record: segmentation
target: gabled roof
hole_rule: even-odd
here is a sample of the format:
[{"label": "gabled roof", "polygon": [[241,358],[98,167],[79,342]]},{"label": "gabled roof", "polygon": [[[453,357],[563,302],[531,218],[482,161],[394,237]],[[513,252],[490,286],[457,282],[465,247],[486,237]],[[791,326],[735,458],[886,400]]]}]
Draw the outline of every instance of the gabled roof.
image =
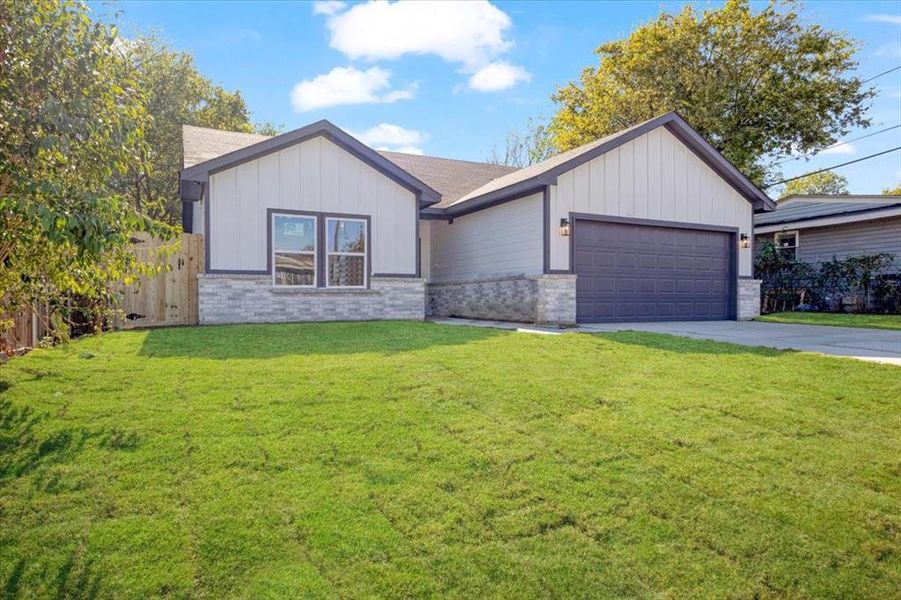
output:
[{"label": "gabled roof", "polygon": [[[326,120],[322,120],[301,128],[273,137],[268,137],[229,151],[219,156],[185,167],[180,176],[183,200],[196,200],[196,185],[207,181],[210,174],[223,170],[318,136],[323,136],[404,187],[414,192],[422,204],[429,205],[437,203],[441,198],[440,193],[416,177]],[[208,136],[213,140],[206,143],[185,142],[185,162],[188,162],[188,147],[192,148],[191,158],[197,157],[196,148],[228,147],[250,140],[245,137],[238,137],[232,132],[218,132],[217,136]],[[198,128],[182,129],[190,137],[196,137]]]},{"label": "gabled roof", "polygon": [[252,145],[270,138],[270,136],[213,129],[188,125],[182,125],[183,151],[183,167],[186,168],[218,157],[233,151]]},{"label": "gabled roof", "polygon": [[752,204],[756,212],[775,209],[775,203],[743,175],[676,113],[669,113],[521,169],[499,165],[385,151],[375,151],[327,121],[321,121],[279,136],[271,137],[187,126],[183,127],[185,169],[181,172],[183,199],[198,200],[200,187],[196,182],[206,181],[208,174],[319,135],[323,135],[406,187],[416,192],[434,215],[456,216],[539,190],[545,185],[554,184],[559,175],[624,144],[658,127],[665,127]]},{"label": "gabled roof", "polygon": [[442,200],[431,208],[443,208],[454,203],[467,194],[491,181],[517,171],[516,167],[411,154],[383,151],[379,151],[382,155],[427,183],[442,194]]},{"label": "gabled roof", "polygon": [[491,181],[467,194],[448,206],[448,213],[453,215],[474,210],[482,205],[495,203],[508,196],[527,193],[544,185],[556,183],[557,176],[661,126],[665,127],[724,179],[754,206],[755,210],[767,211],[775,209],[775,203],[705,140],[676,113],[671,112],[555,156]]},{"label": "gabled roof", "polygon": [[878,218],[887,210],[901,208],[901,196],[859,196],[849,195],[845,196],[793,196],[780,200],[775,211],[764,214],[755,215],[754,220],[755,227],[785,224],[799,224],[806,221],[828,217],[845,217],[857,219],[866,214],[870,215],[874,218]]}]

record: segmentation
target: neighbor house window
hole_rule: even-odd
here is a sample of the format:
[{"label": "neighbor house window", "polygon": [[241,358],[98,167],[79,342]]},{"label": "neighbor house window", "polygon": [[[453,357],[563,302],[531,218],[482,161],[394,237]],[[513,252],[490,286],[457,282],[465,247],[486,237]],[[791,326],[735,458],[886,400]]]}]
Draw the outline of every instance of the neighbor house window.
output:
[{"label": "neighbor house window", "polygon": [[798,240],[798,231],[793,231],[791,232],[784,232],[776,233],[775,238],[775,245],[779,253],[784,257],[791,260],[796,260],[797,256]]},{"label": "neighbor house window", "polygon": [[366,287],[368,242],[367,237],[367,221],[362,219],[327,217],[326,222],[326,287],[335,287],[361,288]]},{"label": "neighbor house window", "polygon": [[297,286],[312,287],[316,285],[317,249],[317,220],[315,216],[280,214],[272,214],[272,260],[273,284],[279,286]]}]

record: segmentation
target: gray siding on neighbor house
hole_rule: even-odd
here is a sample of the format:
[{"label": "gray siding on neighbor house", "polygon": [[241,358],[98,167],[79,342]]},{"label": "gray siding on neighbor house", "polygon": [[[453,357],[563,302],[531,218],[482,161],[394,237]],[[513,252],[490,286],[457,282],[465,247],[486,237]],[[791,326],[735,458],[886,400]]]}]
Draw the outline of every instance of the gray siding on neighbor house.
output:
[{"label": "gray siding on neighbor house", "polygon": [[435,220],[429,223],[430,255],[429,282],[455,282],[514,275],[534,275],[543,273],[543,193],[538,193],[454,219],[453,223]]},{"label": "gray siding on neighbor house", "polygon": [[[786,224],[784,231],[798,231],[798,259],[805,262],[814,263],[830,260],[834,256],[840,259],[862,254],[889,253],[895,256],[893,270],[901,272],[901,218],[890,218],[825,227],[805,229],[792,227],[791,224]],[[756,239],[758,244],[764,239],[773,240],[775,233],[758,235]]]}]

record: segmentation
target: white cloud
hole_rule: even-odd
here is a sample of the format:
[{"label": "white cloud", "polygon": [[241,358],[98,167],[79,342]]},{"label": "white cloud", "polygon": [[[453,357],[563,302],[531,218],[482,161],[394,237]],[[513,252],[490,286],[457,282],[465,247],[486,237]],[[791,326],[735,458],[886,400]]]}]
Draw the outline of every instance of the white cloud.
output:
[{"label": "white cloud", "polygon": [[390,147],[391,146],[381,146],[376,148],[376,150],[418,155],[423,155],[424,151],[420,147],[412,146]]},{"label": "white cloud", "polygon": [[856,147],[849,143],[843,143],[824,149],[818,154],[823,155],[836,154],[841,155],[856,154],[857,152]]},{"label": "white cloud", "polygon": [[370,2],[358,4],[347,10],[330,16],[326,25],[331,33],[330,45],[353,59],[361,58],[370,60],[397,59],[406,54],[435,54],[447,61],[475,67],[510,48],[513,44],[503,36],[513,24],[508,15],[484,0],[460,2]]},{"label": "white cloud", "polygon": [[862,21],[873,22],[878,22],[899,25],[901,25],[901,15],[889,14],[868,14],[863,17]]},{"label": "white cloud", "polygon": [[417,87],[414,83],[402,89],[390,89],[390,71],[376,66],[366,70],[359,70],[353,67],[336,67],[327,73],[311,79],[301,81],[295,85],[290,94],[292,104],[296,112],[303,112],[326,107],[347,104],[387,103],[414,98]]},{"label": "white cloud", "polygon": [[477,91],[494,92],[510,88],[520,81],[527,82],[531,80],[531,75],[521,66],[499,61],[487,64],[472,75],[469,80],[469,87]]},{"label": "white cloud", "polygon": [[428,139],[428,135],[417,130],[412,130],[394,124],[382,123],[361,132],[349,132],[355,137],[365,144],[380,150],[422,155],[424,152],[420,146]]},{"label": "white cloud", "polygon": [[901,58],[901,42],[896,41],[881,45],[875,52],[874,56],[884,58],[889,58],[896,59]]},{"label": "white cloud", "polygon": [[395,151],[402,153],[418,155],[423,155],[424,151],[421,148],[413,146],[401,146]]},{"label": "white cloud", "polygon": [[[514,47],[509,35],[513,22],[506,13],[485,0],[422,2],[398,2],[372,1],[334,10],[328,13],[326,25],[330,33],[330,46],[351,58],[371,61],[399,59],[407,55],[435,55],[450,63],[460,65],[461,72],[472,76],[471,88],[483,91],[494,91],[508,88],[520,81],[528,81],[530,77],[524,68],[497,61],[498,57]],[[485,76],[479,74],[487,69]]]},{"label": "white cloud", "polygon": [[345,3],[339,0],[317,0],[312,3],[312,13],[315,15],[332,15],[343,10],[346,6]]}]

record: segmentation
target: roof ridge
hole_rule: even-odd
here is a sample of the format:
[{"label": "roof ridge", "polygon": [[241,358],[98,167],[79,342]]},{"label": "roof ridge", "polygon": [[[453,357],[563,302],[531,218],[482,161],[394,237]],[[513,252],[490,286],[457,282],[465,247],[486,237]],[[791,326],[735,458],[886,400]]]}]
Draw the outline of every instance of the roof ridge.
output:
[{"label": "roof ridge", "polygon": [[414,157],[425,158],[436,160],[442,160],[452,162],[459,162],[484,166],[488,166],[509,169],[514,172],[523,168],[481,161],[477,161],[438,156],[423,154],[408,153],[390,150],[376,150],[379,152],[385,154],[395,154]]},{"label": "roof ridge", "polygon": [[260,137],[271,138],[276,136],[270,136],[265,134],[261,134],[252,132],[247,132],[235,131],[231,129],[223,129],[201,126],[194,125],[186,123],[182,123],[182,128],[188,127],[196,129],[200,129],[222,133],[226,133],[242,135],[248,135]]}]

